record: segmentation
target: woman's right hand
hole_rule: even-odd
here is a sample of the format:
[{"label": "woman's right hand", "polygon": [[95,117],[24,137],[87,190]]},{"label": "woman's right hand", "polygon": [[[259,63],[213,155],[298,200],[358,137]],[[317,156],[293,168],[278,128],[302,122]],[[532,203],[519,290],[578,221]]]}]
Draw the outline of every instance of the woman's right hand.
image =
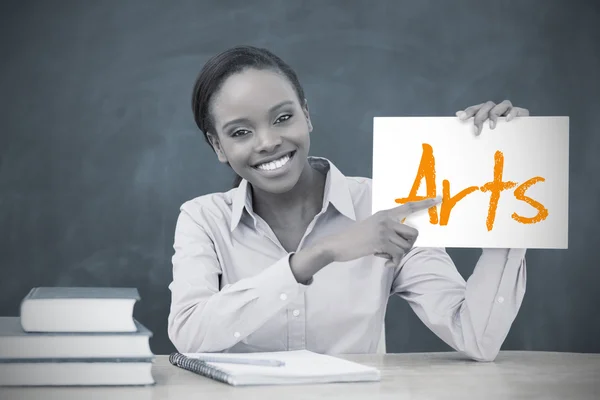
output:
[{"label": "woman's right hand", "polygon": [[365,256],[374,255],[388,259],[385,265],[390,267],[397,266],[404,255],[411,249],[417,238],[418,233],[416,229],[402,223],[405,218],[412,214],[435,206],[443,201],[441,197],[419,201],[407,203],[390,209],[379,211],[363,221],[358,222],[342,233],[330,236],[324,243],[332,255],[333,261],[343,262],[353,260]]}]

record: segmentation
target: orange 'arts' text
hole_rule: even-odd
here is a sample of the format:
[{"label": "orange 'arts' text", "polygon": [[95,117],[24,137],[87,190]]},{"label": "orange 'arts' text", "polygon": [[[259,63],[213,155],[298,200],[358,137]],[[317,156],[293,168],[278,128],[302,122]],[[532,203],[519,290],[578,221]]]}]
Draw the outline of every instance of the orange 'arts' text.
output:
[{"label": "orange 'arts' text", "polygon": [[[533,224],[545,220],[548,215],[548,210],[540,203],[525,195],[526,190],[536,183],[545,181],[544,177],[534,177],[519,185],[515,182],[502,180],[503,176],[504,156],[502,152],[496,150],[494,158],[493,180],[481,186],[470,186],[451,196],[450,191],[450,182],[446,179],[442,181],[442,200],[439,219],[436,206],[428,209],[431,224],[447,225],[450,217],[450,212],[457,203],[468,195],[478,190],[485,192],[490,192],[490,199],[486,224],[488,232],[493,229],[497,208],[501,193],[506,190],[514,188],[513,194],[517,200],[524,201],[539,211],[534,217],[526,217],[520,216],[516,212],[512,214],[512,218],[521,224]],[[407,197],[394,199],[396,203],[402,204],[413,201],[417,201],[437,197],[436,181],[435,160],[432,146],[423,142],[423,152],[419,167],[412,187]],[[423,180],[425,180],[426,188],[426,194],[422,196],[416,195]]]}]

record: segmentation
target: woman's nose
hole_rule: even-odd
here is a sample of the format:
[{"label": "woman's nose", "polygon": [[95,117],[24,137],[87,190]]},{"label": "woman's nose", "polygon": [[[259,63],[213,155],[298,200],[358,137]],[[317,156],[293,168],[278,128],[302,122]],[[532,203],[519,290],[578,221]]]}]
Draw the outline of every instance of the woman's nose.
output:
[{"label": "woman's nose", "polygon": [[262,130],[255,135],[256,139],[256,143],[255,147],[257,152],[271,152],[277,148],[282,142],[282,138],[278,133],[271,130]]}]

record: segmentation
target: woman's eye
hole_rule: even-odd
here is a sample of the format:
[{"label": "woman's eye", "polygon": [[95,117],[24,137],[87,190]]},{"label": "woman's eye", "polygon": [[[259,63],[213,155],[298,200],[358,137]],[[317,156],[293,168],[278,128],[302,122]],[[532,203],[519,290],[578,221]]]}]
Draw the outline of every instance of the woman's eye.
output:
[{"label": "woman's eye", "polygon": [[239,129],[235,131],[230,135],[233,137],[243,136],[244,135],[248,133],[250,131],[243,129]]},{"label": "woman's eye", "polygon": [[290,119],[293,116],[290,114],[285,114],[276,119],[275,123],[280,123]]}]

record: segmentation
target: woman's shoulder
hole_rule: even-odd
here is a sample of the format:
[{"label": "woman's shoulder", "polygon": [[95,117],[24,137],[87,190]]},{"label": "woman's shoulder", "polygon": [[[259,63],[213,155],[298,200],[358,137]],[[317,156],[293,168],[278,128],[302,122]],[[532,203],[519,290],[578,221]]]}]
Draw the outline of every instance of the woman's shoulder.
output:
[{"label": "woman's shoulder", "polygon": [[370,214],[372,193],[372,179],[367,177],[357,176],[345,176],[345,182],[352,202],[355,208],[355,212],[359,212],[356,210],[366,210],[365,213]]},{"label": "woman's shoulder", "polygon": [[218,192],[201,195],[184,201],[179,208],[181,213],[187,214],[197,222],[200,222],[208,217],[217,217],[217,219],[222,220],[227,219],[227,215],[231,215],[231,211],[235,189],[232,189],[226,192]]},{"label": "woman's shoulder", "polygon": [[371,185],[372,181],[372,178],[365,177],[361,176],[345,176],[345,179],[350,183],[358,185]]},{"label": "woman's shoulder", "polygon": [[367,177],[357,176],[345,176],[346,182],[351,192],[357,192],[366,191],[370,192],[372,189],[372,179]]}]

